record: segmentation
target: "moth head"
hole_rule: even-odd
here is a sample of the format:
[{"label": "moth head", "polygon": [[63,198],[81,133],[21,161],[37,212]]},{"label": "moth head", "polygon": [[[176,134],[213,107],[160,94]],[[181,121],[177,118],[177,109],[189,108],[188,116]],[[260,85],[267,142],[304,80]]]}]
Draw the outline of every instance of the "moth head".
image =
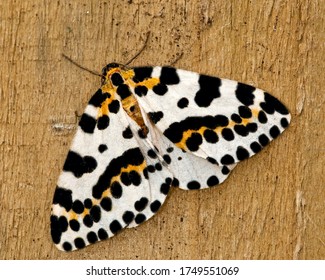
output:
[{"label": "moth head", "polygon": [[102,70],[102,83],[103,85],[111,74],[112,73],[116,71],[117,73],[120,70],[126,70],[126,69],[125,65],[113,62],[106,65]]}]

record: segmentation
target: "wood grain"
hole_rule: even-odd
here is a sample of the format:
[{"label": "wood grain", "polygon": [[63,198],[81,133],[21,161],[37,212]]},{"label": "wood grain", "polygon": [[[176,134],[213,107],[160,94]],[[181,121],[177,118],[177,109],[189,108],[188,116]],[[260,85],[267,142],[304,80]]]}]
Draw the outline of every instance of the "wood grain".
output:
[{"label": "wood grain", "polygon": [[[324,142],[325,138],[324,111],[325,12],[324,1],[299,0],[249,1],[132,0],[124,1],[35,1],[2,1],[0,5],[0,101],[0,149],[1,153],[0,172],[0,259],[325,259],[325,182]],[[99,78],[74,66],[62,57],[62,52],[86,67],[98,71],[110,61],[127,62],[141,48],[148,30],[151,34],[147,47],[132,65],[160,65],[169,64],[182,55],[175,65],[176,67],[241,81],[267,90],[287,105],[293,117],[291,126],[285,133],[256,156],[239,164],[225,183],[218,187],[202,191],[182,191],[175,188],[158,215],[137,228],[125,230],[111,239],[72,253],[62,253],[53,246],[49,231],[49,216],[55,185],[76,128],[76,112],[80,114],[91,96],[100,85]]]}]

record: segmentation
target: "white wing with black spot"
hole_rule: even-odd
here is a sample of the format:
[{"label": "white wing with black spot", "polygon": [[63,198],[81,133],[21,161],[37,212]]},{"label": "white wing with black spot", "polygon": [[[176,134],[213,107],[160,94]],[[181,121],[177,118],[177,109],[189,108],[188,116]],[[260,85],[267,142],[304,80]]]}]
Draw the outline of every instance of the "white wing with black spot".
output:
[{"label": "white wing with black spot", "polygon": [[[157,128],[176,146],[194,155],[214,162],[220,166],[232,165],[255,154],[276,137],[287,127],[290,121],[290,114],[284,105],[274,97],[260,89],[234,81],[203,75],[188,71],[167,67],[140,67],[134,69],[135,75],[134,80],[139,81],[139,86],[134,88],[134,92],[141,107],[151,118]],[[143,84],[152,85],[155,80],[157,82],[150,88],[144,88]]]},{"label": "white wing with black spot", "polygon": [[53,241],[60,250],[69,251],[82,248],[98,241],[111,237],[124,228],[137,226],[152,217],[164,202],[169,190],[172,179],[172,174],[164,165],[152,171],[151,166],[157,166],[157,160],[150,158],[147,152],[152,149],[136,132],[136,124],[126,114],[118,100],[111,100],[104,107],[110,111],[106,114],[101,111],[106,101],[110,99],[110,95],[99,89],[91,99],[81,119],[74,139],[58,181],[54,196],[51,217],[51,233]]}]

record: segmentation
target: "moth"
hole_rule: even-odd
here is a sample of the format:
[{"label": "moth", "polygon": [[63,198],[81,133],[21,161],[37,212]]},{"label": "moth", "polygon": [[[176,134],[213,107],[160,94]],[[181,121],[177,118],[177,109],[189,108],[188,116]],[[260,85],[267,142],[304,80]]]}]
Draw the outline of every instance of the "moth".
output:
[{"label": "moth", "polygon": [[102,69],[102,85],[91,98],[82,115],[73,141],[57,183],[51,210],[51,237],[59,250],[69,251],[83,248],[98,241],[112,237],[124,228],[136,227],[155,215],[165,201],[171,187],[178,187],[185,190],[194,190],[208,188],[221,184],[229,175],[237,163],[250,157],[258,152],[287,128],[290,121],[290,115],[287,109],[279,100],[262,90],[236,81],[228,80],[170,67],[139,67],[131,68],[115,63],[111,63]]}]

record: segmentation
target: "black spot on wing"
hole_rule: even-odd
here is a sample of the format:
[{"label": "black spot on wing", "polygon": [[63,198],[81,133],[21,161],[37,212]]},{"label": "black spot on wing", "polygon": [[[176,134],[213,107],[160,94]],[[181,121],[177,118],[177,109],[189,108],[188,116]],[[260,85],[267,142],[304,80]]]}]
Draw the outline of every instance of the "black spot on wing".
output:
[{"label": "black spot on wing", "polygon": [[104,116],[99,117],[97,121],[97,128],[100,130],[102,130],[106,129],[109,125],[110,121],[109,117],[106,115],[102,115]]},{"label": "black spot on wing", "polygon": [[250,146],[251,150],[255,153],[259,153],[257,152],[261,151],[262,147],[261,146],[258,142],[252,142]]},{"label": "black spot on wing", "polygon": [[115,220],[111,222],[110,225],[110,229],[113,234],[115,234],[121,230],[122,228],[121,223],[120,225],[119,221]]},{"label": "black spot on wing", "polygon": [[259,111],[258,115],[258,119],[260,123],[265,124],[267,121],[267,117],[265,113],[263,112],[265,111]]},{"label": "black spot on wing", "polygon": [[83,113],[79,122],[79,125],[82,130],[86,133],[93,133],[96,125],[96,120],[92,117],[84,113],[84,115]]},{"label": "black spot on wing", "polygon": [[178,179],[174,177],[171,184],[173,187],[179,187],[180,182],[179,181]]},{"label": "black spot on wing", "polygon": [[101,89],[98,89],[96,92],[91,98],[89,102],[90,105],[92,105],[96,107],[100,107],[103,101],[104,101],[111,96],[110,95],[109,93],[103,93]]},{"label": "black spot on wing", "polygon": [[265,101],[260,103],[261,108],[267,113],[269,114],[273,114],[275,111],[283,115],[285,115],[289,113],[286,107],[277,99],[271,95],[265,92],[264,93],[264,99]]},{"label": "black spot on wing", "polygon": [[279,128],[275,125],[271,127],[270,131],[269,131],[272,138],[274,139],[279,136],[280,132]]},{"label": "black spot on wing", "polygon": [[249,106],[253,104],[254,103],[254,99],[255,97],[253,93],[255,91],[255,87],[241,83],[238,83],[237,88],[235,92],[237,99],[243,104],[247,106]]},{"label": "black spot on wing", "polygon": [[240,106],[239,109],[239,114],[241,118],[250,118],[252,117],[252,113],[250,108],[246,106]]},{"label": "black spot on wing", "polygon": [[100,240],[104,240],[108,238],[108,234],[106,230],[104,228],[100,228],[98,231],[98,236]]},{"label": "black spot on wing", "polygon": [[67,251],[71,251],[72,249],[72,245],[68,242],[64,242],[63,245],[62,244],[64,250]]},{"label": "black spot on wing", "polygon": [[126,186],[132,185],[131,184],[131,182],[129,177],[129,173],[125,172],[122,172],[120,176],[121,182]]},{"label": "black spot on wing", "polygon": [[234,140],[234,135],[233,131],[229,128],[224,128],[221,133],[222,136],[225,140],[230,141]]},{"label": "black spot on wing", "polygon": [[286,118],[282,118],[280,122],[282,127],[284,128],[288,127],[289,123],[287,119]]},{"label": "black spot on wing", "polygon": [[221,80],[218,78],[204,75],[200,75],[199,80],[200,89],[199,90],[196,94],[195,98],[194,99],[198,106],[201,107],[208,107],[214,99],[220,97],[220,95],[219,88],[221,84]]},{"label": "black spot on wing", "polygon": [[108,149],[107,145],[105,144],[101,144],[98,146],[98,150],[101,154],[102,153]]},{"label": "black spot on wing", "polygon": [[229,122],[228,118],[226,116],[222,115],[216,115],[213,120],[215,123],[213,126],[211,122],[209,126],[207,127],[209,128],[215,128],[221,126],[228,126]]},{"label": "black spot on wing", "polygon": [[83,203],[79,200],[76,200],[73,202],[72,209],[75,213],[80,214],[84,211],[84,207]]},{"label": "black spot on wing", "polygon": [[269,143],[269,139],[265,134],[261,134],[263,135],[260,135],[258,139],[260,144],[264,147],[265,146]]},{"label": "black spot on wing", "polygon": [[118,113],[118,112],[120,108],[120,104],[118,100],[114,100],[108,105],[109,111],[112,113],[116,113],[114,114]]},{"label": "black spot on wing", "polygon": [[141,224],[142,223],[147,219],[145,215],[141,213],[140,213],[138,214],[137,214],[134,220],[137,224]]},{"label": "black spot on wing", "polygon": [[131,139],[133,136],[133,134],[129,126],[122,132],[122,134],[123,138],[127,139]]},{"label": "black spot on wing", "polygon": [[153,122],[153,123],[157,124],[163,117],[164,115],[162,111],[157,111],[159,112],[149,112],[148,114],[150,118]]},{"label": "black spot on wing", "polygon": [[135,76],[133,78],[134,81],[137,82],[141,82],[148,78],[150,78],[153,70],[153,67],[137,67],[133,69]]},{"label": "black spot on wing", "polygon": [[161,206],[161,202],[157,200],[153,201],[150,205],[150,208],[153,213],[156,213],[159,209]]},{"label": "black spot on wing", "polygon": [[165,180],[166,183],[170,185],[171,183],[172,185],[172,178],[169,177],[168,176]]},{"label": "black spot on wing", "polygon": [[139,212],[143,211],[146,207],[149,201],[146,197],[142,197],[140,200],[136,201],[134,205],[135,209]]},{"label": "black spot on wing", "polygon": [[182,98],[178,101],[177,106],[182,109],[187,107],[189,104],[189,100],[186,98],[184,97]]},{"label": "black spot on wing", "polygon": [[162,170],[162,166],[159,162],[155,164],[155,168],[157,171],[161,171]]},{"label": "black spot on wing", "polygon": [[155,171],[155,167],[153,165],[149,165],[148,164],[147,169],[150,173],[154,173]]},{"label": "black spot on wing", "polygon": [[175,68],[169,67],[162,67],[161,71],[160,80],[161,83],[166,85],[170,85],[177,84],[181,81],[180,80]]},{"label": "black spot on wing", "polygon": [[86,198],[84,201],[84,207],[88,209],[90,209],[93,205],[92,200],[90,198]]},{"label": "black spot on wing", "polygon": [[167,195],[170,189],[170,184],[169,184],[165,182],[166,183],[162,183],[160,188],[160,192],[165,195]]},{"label": "black spot on wing", "polygon": [[192,133],[190,137],[186,140],[186,144],[187,148],[191,151],[197,151],[202,143],[203,142],[201,134],[197,133]]},{"label": "black spot on wing", "polygon": [[72,191],[70,190],[59,187],[57,187],[55,191],[53,200],[53,204],[58,204],[66,209],[66,211],[70,211],[72,207]]},{"label": "black spot on wing", "polygon": [[231,120],[235,122],[236,123],[240,124],[242,121],[242,119],[239,115],[234,113],[234,114],[231,115]]},{"label": "black spot on wing", "polygon": [[221,164],[226,165],[233,164],[235,161],[233,157],[231,155],[227,154],[221,158]]},{"label": "black spot on wing", "polygon": [[75,219],[73,219],[69,221],[69,225],[72,230],[78,232],[80,228],[80,223]]},{"label": "black spot on wing", "polygon": [[87,234],[87,239],[90,244],[92,244],[98,241],[98,238],[95,232],[92,231]]},{"label": "black spot on wing", "polygon": [[105,197],[101,200],[100,205],[105,211],[111,211],[112,207],[112,202],[111,198],[107,197]]},{"label": "black spot on wing", "polygon": [[239,161],[243,160],[249,157],[249,152],[243,147],[240,146],[237,148],[236,155]]},{"label": "black spot on wing", "polygon": [[85,226],[90,228],[91,227],[92,227],[94,222],[93,221],[93,220],[89,214],[85,215],[83,219],[83,223]]},{"label": "black spot on wing", "polygon": [[249,132],[253,133],[257,131],[258,127],[256,123],[252,122],[254,123],[249,123],[246,125],[246,129],[247,128]]},{"label": "black spot on wing", "polygon": [[133,212],[131,211],[125,211],[122,217],[123,221],[127,224],[129,224],[134,220],[134,216],[135,217]]},{"label": "black spot on wing", "polygon": [[134,90],[135,94],[137,94],[139,96],[145,96],[147,94],[148,90],[149,89],[145,86],[141,85],[137,86],[136,86]]},{"label": "black spot on wing", "polygon": [[83,174],[87,173],[91,173],[97,166],[97,162],[96,159],[90,156],[86,156],[82,157],[78,153],[71,151],[69,151],[68,155],[64,164],[63,170],[68,172],[72,172],[73,173],[75,177],[79,178],[83,176]]},{"label": "black spot on wing", "polygon": [[59,220],[57,216],[53,215],[52,214],[50,219],[51,227],[51,235],[52,239],[55,244],[59,244],[61,240],[62,230],[61,231]]},{"label": "black spot on wing", "polygon": [[121,198],[123,191],[122,187],[119,182],[116,181],[112,183],[110,187],[111,193],[114,198],[117,199]]},{"label": "black spot on wing", "polygon": [[243,136],[247,136],[249,133],[249,131],[246,126],[242,125],[235,125],[234,128],[234,130],[238,135]]},{"label": "black spot on wing", "polygon": [[85,243],[83,239],[79,237],[75,239],[74,242],[75,245],[77,249],[81,249],[85,247]]},{"label": "black spot on wing", "polygon": [[138,186],[140,185],[142,180],[140,175],[137,171],[133,170],[134,171],[129,172],[128,176],[130,180],[130,181],[134,186]]},{"label": "black spot on wing", "polygon": [[200,189],[201,187],[200,183],[194,180],[192,181],[191,181],[187,184],[187,188],[191,190]]},{"label": "black spot on wing", "polygon": [[209,156],[205,159],[209,160],[207,161],[213,164],[218,164],[216,159],[212,157],[209,157]]},{"label": "black spot on wing", "polygon": [[222,173],[222,174],[226,175],[230,173],[230,169],[226,166],[223,166],[221,171]]},{"label": "black spot on wing", "polygon": [[94,222],[96,222],[96,223],[100,221],[101,217],[101,208],[99,206],[95,205],[90,209],[90,212],[89,213]]},{"label": "black spot on wing", "polygon": [[166,163],[169,164],[171,163],[171,158],[168,154],[164,154],[166,155],[163,155],[163,158]]},{"label": "black spot on wing", "polygon": [[149,157],[154,159],[158,157],[157,156],[156,152],[152,149],[150,149],[150,151],[149,149],[147,153]]},{"label": "black spot on wing", "polygon": [[143,129],[139,129],[138,132],[138,134],[141,139],[145,139],[147,136],[147,134],[145,130]]},{"label": "black spot on wing", "polygon": [[219,179],[215,176],[214,175],[208,178],[210,179],[207,180],[207,184],[210,188],[211,187],[215,186],[219,184]]},{"label": "black spot on wing", "polygon": [[167,93],[168,89],[166,85],[161,83],[160,83],[156,85],[152,88],[152,89],[155,94],[162,96]]}]

